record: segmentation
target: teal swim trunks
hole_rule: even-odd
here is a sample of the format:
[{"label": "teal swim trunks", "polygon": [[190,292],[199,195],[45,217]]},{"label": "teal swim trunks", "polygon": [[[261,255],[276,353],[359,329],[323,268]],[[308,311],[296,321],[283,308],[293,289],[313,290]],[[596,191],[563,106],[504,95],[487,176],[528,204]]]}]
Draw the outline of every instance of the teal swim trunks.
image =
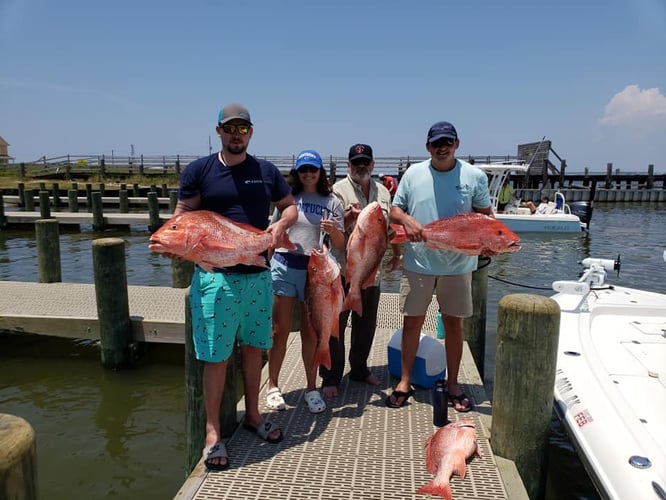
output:
[{"label": "teal swim trunks", "polygon": [[230,356],[236,342],[241,346],[251,346],[268,350],[272,345],[272,298],[271,276],[268,270],[251,274],[216,272],[208,273],[196,265],[190,288],[190,305],[192,317],[193,341],[197,359],[212,363],[226,361]]}]

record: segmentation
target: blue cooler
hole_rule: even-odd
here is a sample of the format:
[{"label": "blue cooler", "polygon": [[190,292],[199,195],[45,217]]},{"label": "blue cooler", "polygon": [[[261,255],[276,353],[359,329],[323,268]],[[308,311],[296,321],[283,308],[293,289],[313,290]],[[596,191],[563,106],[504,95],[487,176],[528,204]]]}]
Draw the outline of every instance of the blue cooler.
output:
[{"label": "blue cooler", "polygon": [[[412,373],[412,384],[425,388],[432,388],[437,380],[445,377],[446,369],[446,353],[444,345],[436,339],[423,333],[420,336],[419,344]],[[387,347],[388,353],[388,363],[389,373],[395,377],[401,378],[401,351],[402,327],[394,333]]]}]

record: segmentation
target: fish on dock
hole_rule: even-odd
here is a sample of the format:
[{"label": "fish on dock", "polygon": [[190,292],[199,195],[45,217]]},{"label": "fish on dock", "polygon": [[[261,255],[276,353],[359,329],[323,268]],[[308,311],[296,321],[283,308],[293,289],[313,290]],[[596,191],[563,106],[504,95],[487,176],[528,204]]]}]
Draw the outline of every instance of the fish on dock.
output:
[{"label": "fish on dock", "polygon": [[416,491],[418,493],[438,495],[445,500],[452,500],[452,493],[449,479],[455,474],[464,480],[466,473],[466,460],[473,456],[481,456],[478,449],[476,428],[472,421],[466,419],[456,422],[452,422],[439,429],[426,440],[425,446],[427,471],[435,475],[434,479]]},{"label": "fish on dock", "polygon": [[[150,236],[149,249],[154,252],[171,254],[186,260],[209,265],[220,268],[242,264],[263,267],[268,267],[263,253],[272,246],[273,235],[248,224],[236,222],[215,212],[204,210],[195,210],[181,213],[171,218]],[[295,246],[285,232],[278,246],[294,250]]]},{"label": "fish on dock", "polygon": [[339,318],[342,308],[344,296],[339,265],[334,261],[325,245],[320,248],[312,248],[308,264],[305,291],[305,301],[307,309],[308,321],[317,338],[317,347],[313,362],[314,366],[323,365],[330,370],[331,364],[329,341],[331,336],[338,338]]},{"label": "fish on dock", "polygon": [[[473,256],[511,252],[520,250],[520,238],[502,222],[495,218],[479,213],[466,213],[430,222],[423,227],[423,234],[426,248],[437,250],[447,250]],[[397,235],[391,240],[391,244],[399,244],[409,242],[403,226],[399,224],[391,224]]]},{"label": "fish on dock", "polygon": [[383,211],[378,202],[372,202],[362,209],[359,214],[347,244],[346,257],[346,270],[345,275],[349,288],[343,307],[345,311],[350,309],[362,316],[361,290],[373,285],[383,257],[386,251],[388,237],[387,224]]}]

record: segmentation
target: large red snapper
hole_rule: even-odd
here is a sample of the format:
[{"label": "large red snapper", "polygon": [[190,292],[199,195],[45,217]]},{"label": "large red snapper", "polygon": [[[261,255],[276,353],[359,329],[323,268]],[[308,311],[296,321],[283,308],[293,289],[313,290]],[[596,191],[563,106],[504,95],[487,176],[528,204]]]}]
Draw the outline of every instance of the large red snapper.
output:
[{"label": "large red snapper", "polygon": [[317,337],[317,348],[313,362],[314,366],[323,365],[330,370],[331,362],[329,343],[330,336],[338,338],[339,319],[344,298],[344,291],[342,286],[340,269],[338,265],[332,258],[326,246],[321,249],[313,248],[308,263],[305,293],[305,299],[310,325]]},{"label": "large red snapper", "polygon": [[387,225],[383,210],[378,202],[371,202],[359,214],[354,228],[347,244],[346,255],[346,270],[345,274],[346,280],[349,285],[349,290],[343,306],[343,310],[351,309],[362,317],[361,290],[371,286],[374,282],[387,246]]},{"label": "large red snapper", "polygon": [[[437,250],[447,250],[472,256],[520,251],[520,238],[503,223],[497,219],[480,213],[466,213],[447,218],[438,219],[424,226],[423,235],[427,248]],[[409,242],[403,226],[398,224],[390,224],[397,234],[391,241],[392,245]]]},{"label": "large red snapper", "polygon": [[428,493],[441,496],[444,500],[452,500],[452,494],[450,483],[450,478],[454,474],[464,480],[466,472],[466,460],[473,455],[480,456],[476,439],[477,435],[474,425],[469,419],[451,423],[441,428],[427,439],[425,444],[426,462],[426,467],[429,473],[436,474],[433,480],[417,490],[417,493]]},{"label": "large red snapper", "polygon": [[[171,218],[160,228],[150,236],[149,249],[158,253],[168,253],[193,262],[207,264],[217,267],[227,267],[242,264],[267,267],[265,259],[261,254],[271,246],[273,236],[248,224],[235,222],[217,213],[207,210],[185,211]],[[296,248],[285,233],[279,245],[290,250]]]}]

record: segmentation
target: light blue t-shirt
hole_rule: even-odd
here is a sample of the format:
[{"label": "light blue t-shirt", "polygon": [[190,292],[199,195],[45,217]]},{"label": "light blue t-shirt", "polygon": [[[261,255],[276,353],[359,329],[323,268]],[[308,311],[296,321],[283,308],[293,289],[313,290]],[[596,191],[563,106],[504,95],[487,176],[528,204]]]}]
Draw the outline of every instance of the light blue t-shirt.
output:
[{"label": "light blue t-shirt", "polygon": [[[451,171],[441,172],[433,168],[430,160],[411,165],[405,172],[400,182],[392,203],[424,225],[441,218],[474,212],[473,208],[490,208],[490,197],[487,176],[482,170],[464,161],[457,159],[455,167]],[[455,252],[427,249],[424,243],[405,243],[404,269],[417,273],[433,275],[459,275],[474,271],[477,266],[478,257]]]}]

